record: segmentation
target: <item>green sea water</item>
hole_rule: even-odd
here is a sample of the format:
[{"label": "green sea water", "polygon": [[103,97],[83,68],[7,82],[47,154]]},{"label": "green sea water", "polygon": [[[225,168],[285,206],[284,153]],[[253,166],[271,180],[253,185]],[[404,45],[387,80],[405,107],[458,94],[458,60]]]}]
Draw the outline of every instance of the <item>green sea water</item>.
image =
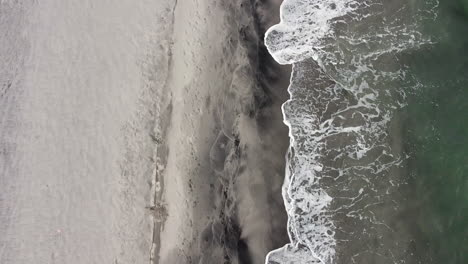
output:
[{"label": "green sea water", "polygon": [[407,167],[411,197],[409,205],[412,211],[409,218],[414,234],[415,253],[419,263],[468,264],[468,0],[440,0],[437,19],[426,22],[423,33],[431,37],[435,44],[403,56],[409,68],[419,83],[419,88],[408,96],[408,106],[404,109],[403,136],[405,151],[408,156]]},{"label": "green sea water", "polygon": [[[294,246],[300,243],[308,248],[288,246],[270,255],[271,263],[285,263],[294,256],[300,259],[310,255],[309,251],[324,264],[468,264],[468,0],[377,0],[362,2],[346,16],[336,18],[330,24],[334,33],[320,39],[313,39],[311,34],[302,34],[327,12],[315,14],[317,7],[312,8],[302,16],[290,5],[283,14],[293,13],[288,26],[275,28],[266,40],[280,59],[295,61],[289,91],[292,97],[282,108],[294,139],[288,159],[289,164],[284,194],[289,216],[289,230]],[[313,59],[298,55],[309,47],[311,37],[321,49],[312,49]],[[292,33],[298,19],[308,16],[314,19],[304,19],[301,27]],[[335,11],[336,6],[331,6],[329,12]]]}]

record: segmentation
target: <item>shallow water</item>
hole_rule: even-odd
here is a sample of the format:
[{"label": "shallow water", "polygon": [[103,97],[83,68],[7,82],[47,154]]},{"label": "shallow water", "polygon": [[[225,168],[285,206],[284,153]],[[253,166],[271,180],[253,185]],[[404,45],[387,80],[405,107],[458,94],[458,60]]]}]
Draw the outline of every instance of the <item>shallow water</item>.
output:
[{"label": "shallow water", "polygon": [[300,263],[311,263],[310,258],[326,263],[465,263],[467,242],[464,190],[467,159],[466,140],[466,54],[463,49],[466,45],[466,3],[461,1],[440,3],[433,1],[320,1],[314,2],[291,0],[283,4],[282,23],[271,28],[266,38],[267,45],[274,58],[281,63],[293,63],[294,69],[289,90],[292,98],[283,106],[285,121],[290,127],[291,144],[283,195],[289,216],[289,233],[292,244],[270,254],[269,261],[283,263],[294,258],[302,259],[310,257]]}]

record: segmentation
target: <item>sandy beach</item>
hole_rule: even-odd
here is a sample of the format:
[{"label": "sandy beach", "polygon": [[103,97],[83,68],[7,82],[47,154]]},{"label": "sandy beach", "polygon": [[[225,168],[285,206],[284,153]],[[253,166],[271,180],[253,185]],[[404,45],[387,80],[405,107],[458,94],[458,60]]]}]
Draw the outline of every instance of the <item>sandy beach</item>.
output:
[{"label": "sandy beach", "polygon": [[171,1],[121,1],[117,4],[109,1],[92,2],[47,0],[43,1],[1,1],[0,6],[0,31],[1,39],[0,58],[0,113],[0,264],[41,263],[149,263],[153,217],[147,208],[154,194],[150,185],[155,163],[152,159],[156,144],[152,138],[155,130],[162,80],[167,74],[167,35],[173,31],[168,29]]},{"label": "sandy beach", "polygon": [[157,225],[156,232],[160,232],[160,237],[154,236],[162,244],[155,244],[154,263],[264,263],[266,254],[275,247],[281,246],[287,241],[286,230],[286,217],[281,196],[281,188],[284,170],[284,156],[287,146],[287,130],[282,121],[280,105],[286,100],[289,70],[286,66],[282,68],[273,62],[262,45],[263,33],[268,25],[275,22],[279,2],[270,2],[253,6],[249,1],[179,1],[175,7],[172,64],[167,89],[169,95],[166,105],[169,121],[163,140],[164,160],[160,175],[163,182],[161,201],[157,201],[159,214],[163,214],[163,223]]},{"label": "sandy beach", "polygon": [[267,28],[278,21],[280,1],[214,0],[171,1],[106,1],[46,0],[42,1],[0,1],[0,8],[0,159],[0,263],[11,264],[152,263],[173,264],[264,263],[266,253],[287,243],[286,224],[287,219],[281,194],[288,141],[287,128],[282,121],[281,104],[286,100],[290,69],[274,63],[263,45],[263,35]]},{"label": "sandy beach", "polygon": [[98,0],[1,0],[0,5],[0,264],[207,264],[414,263],[468,263],[467,162],[468,65],[465,53],[468,42],[466,1],[416,0],[412,1],[296,0]]}]

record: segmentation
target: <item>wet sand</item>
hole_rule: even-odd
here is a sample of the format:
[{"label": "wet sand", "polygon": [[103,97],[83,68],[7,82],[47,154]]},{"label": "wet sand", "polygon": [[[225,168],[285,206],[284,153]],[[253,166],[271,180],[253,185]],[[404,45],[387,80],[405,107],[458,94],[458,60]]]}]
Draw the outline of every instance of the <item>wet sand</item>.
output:
[{"label": "wet sand", "polygon": [[165,0],[83,2],[74,0],[46,0],[42,1],[0,1],[0,70],[0,252],[0,263],[13,264],[32,263],[139,263],[264,263],[266,252],[287,243],[286,220],[281,192],[284,175],[285,152],[288,145],[287,128],[283,123],[280,106],[286,99],[290,68],[275,65],[262,44],[264,30],[277,21],[280,1],[214,0],[177,1]]},{"label": "wet sand", "polygon": [[269,56],[262,43],[263,33],[268,26],[278,21],[277,17],[280,0],[253,4],[249,1],[179,1],[175,9],[171,69],[167,86],[166,119],[170,120],[162,130],[166,132],[161,139],[160,158],[161,168],[156,186],[162,186],[160,199],[155,202],[154,210],[158,217],[155,227],[153,263],[264,263],[267,252],[287,242],[286,225],[287,220],[281,195],[286,150],[288,145],[287,128],[283,123],[280,106],[288,98],[286,89],[289,79],[289,68],[277,65]]}]

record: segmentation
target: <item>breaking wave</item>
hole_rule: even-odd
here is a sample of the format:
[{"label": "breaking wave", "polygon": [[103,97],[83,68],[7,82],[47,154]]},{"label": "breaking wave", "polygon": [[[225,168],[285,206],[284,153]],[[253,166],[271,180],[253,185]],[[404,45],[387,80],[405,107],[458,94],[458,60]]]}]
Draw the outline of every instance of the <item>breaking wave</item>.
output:
[{"label": "breaking wave", "polygon": [[290,129],[290,146],[287,158],[288,162],[283,190],[283,196],[289,219],[287,227],[291,243],[270,253],[267,258],[267,263],[399,263],[413,258],[407,248],[411,240],[405,227],[395,228],[395,218],[407,198],[403,195],[408,181],[400,171],[404,169],[405,157],[402,150],[399,123],[399,110],[405,106],[407,94],[420,86],[418,81],[408,70],[404,59],[405,55],[433,44],[433,40],[421,33],[423,21],[437,18],[437,1],[393,1],[377,0],[363,1],[341,0],[285,0],[281,8],[281,22],[268,30],[264,41],[275,60],[282,64],[294,64],[289,88],[290,98],[283,106],[284,121]]}]

